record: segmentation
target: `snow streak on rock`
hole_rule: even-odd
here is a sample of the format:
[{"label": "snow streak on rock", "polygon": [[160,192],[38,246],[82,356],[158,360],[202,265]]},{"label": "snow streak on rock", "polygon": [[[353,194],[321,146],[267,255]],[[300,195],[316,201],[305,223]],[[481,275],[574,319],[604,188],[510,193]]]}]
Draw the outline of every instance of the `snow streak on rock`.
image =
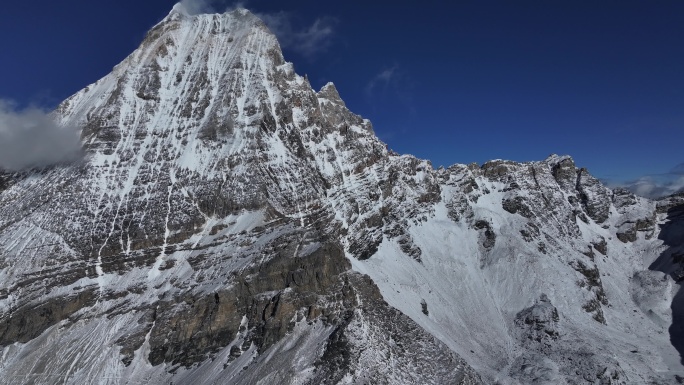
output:
[{"label": "snow streak on rock", "polygon": [[332,82],[317,92],[283,58],[277,41],[260,20],[244,9],[220,15],[189,15],[177,6],[112,73],[63,102],[56,112],[59,125],[81,127],[86,156],[84,164],[0,175],[0,383],[136,383],[289,383],[293,384],[438,383],[643,383],[672,380],[681,369],[668,336],[675,285],[672,278],[647,267],[667,249],[658,225],[669,220],[653,203],[622,190],[610,191],[568,157],[554,156],[531,164],[499,161],[434,170],[429,162],[393,153],[374,134],[369,121],[349,112]]}]

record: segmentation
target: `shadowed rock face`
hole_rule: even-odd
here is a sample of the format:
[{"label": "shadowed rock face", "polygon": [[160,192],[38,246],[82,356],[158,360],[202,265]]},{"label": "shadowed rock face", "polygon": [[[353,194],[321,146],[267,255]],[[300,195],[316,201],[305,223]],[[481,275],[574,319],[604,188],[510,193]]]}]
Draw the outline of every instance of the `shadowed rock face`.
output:
[{"label": "shadowed rock face", "polygon": [[17,342],[27,342],[37,337],[49,327],[67,319],[83,308],[94,305],[95,294],[93,289],[82,291],[73,296],[57,297],[36,305],[25,305],[20,308],[10,310],[11,317],[3,317],[0,327],[0,346],[5,346]]},{"label": "shadowed rock face", "polygon": [[[680,195],[674,195],[662,199],[658,204],[658,211],[667,215],[666,222],[661,227],[659,237],[667,247],[660,256],[649,268],[666,274],[680,284],[684,277],[684,198]],[[670,341],[680,354],[680,359],[684,364],[684,293],[680,287],[671,302],[672,322],[669,328]]]},{"label": "shadowed rock face", "polygon": [[[188,366],[202,361],[230,343],[242,328],[250,329],[242,346],[253,344],[261,351],[266,350],[292,330],[296,322],[324,317],[326,322],[340,326],[346,313],[356,306],[352,288],[345,287],[342,274],[351,268],[338,245],[326,244],[307,256],[300,257],[283,255],[259,266],[242,272],[240,276],[235,277],[230,288],[198,297],[187,295],[174,298],[170,301],[161,301],[154,306],[153,326],[149,332],[150,355],[149,360],[154,365],[166,362]],[[335,293],[342,293],[341,297],[335,299]],[[333,285],[341,291],[332,290]],[[140,339],[137,344],[141,345],[144,341]],[[246,316],[246,325],[242,320]]]},{"label": "shadowed rock face", "polygon": [[608,191],[597,179],[592,176],[584,169],[578,170],[577,188],[580,200],[588,215],[598,223],[602,223],[608,220],[610,204],[610,195]]},{"label": "shadowed rock face", "polygon": [[559,315],[557,310],[550,302],[547,296],[543,295],[534,305],[523,310],[516,315],[515,322],[517,327],[521,328],[528,339],[540,343],[545,340],[554,340],[558,338],[558,331],[556,325],[559,321]]},{"label": "shadowed rock face", "polygon": [[553,155],[543,161],[522,163],[501,160],[434,170],[429,162],[391,152],[374,134],[370,122],[348,110],[332,82],[317,92],[284,60],[277,41],[260,20],[243,9],[222,15],[189,16],[177,6],[112,73],[63,102],[55,113],[58,123],[81,127],[86,157],[81,164],[0,176],[0,385],[30,373],[38,384],[93,382],[92,378],[111,378],[114,383],[369,383],[579,383],[592,380],[639,383],[662,379],[645,359],[660,341],[641,340],[648,355],[623,354],[626,329],[639,339],[643,324],[623,300],[631,292],[645,310],[649,298],[634,287],[654,281],[639,271],[637,249],[656,249],[658,239],[677,235],[659,228],[655,204],[624,191],[607,189],[569,157]]}]

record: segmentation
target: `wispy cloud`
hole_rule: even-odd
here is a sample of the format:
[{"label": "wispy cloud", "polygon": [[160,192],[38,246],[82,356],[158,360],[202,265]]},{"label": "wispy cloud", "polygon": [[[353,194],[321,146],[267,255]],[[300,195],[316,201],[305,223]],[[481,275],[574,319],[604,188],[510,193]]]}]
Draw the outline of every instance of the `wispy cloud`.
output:
[{"label": "wispy cloud", "polygon": [[29,108],[17,111],[14,104],[8,101],[0,100],[0,168],[5,170],[16,171],[35,166],[46,166],[64,162],[74,161],[81,156],[81,147],[80,138],[77,130],[73,128],[61,127],[54,122],[46,111],[36,108]]},{"label": "wispy cloud", "polygon": [[209,0],[182,0],[179,4],[183,6],[184,10],[188,13],[192,15],[200,14],[205,13],[212,13],[217,11],[212,4],[213,2]]},{"label": "wispy cloud", "polygon": [[295,19],[292,14],[284,11],[272,13],[255,13],[269,28],[277,37],[282,48],[288,50],[298,53],[308,58],[312,58],[318,54],[327,50],[331,43],[334,35],[334,29],[337,23],[336,19],[329,17],[323,17],[317,18],[310,26],[301,27],[295,26]]},{"label": "wispy cloud", "polygon": [[367,96],[371,96],[376,89],[380,86],[384,91],[397,77],[397,73],[398,65],[393,66],[382,70],[376,75],[370,79],[365,88],[365,92]]},{"label": "wispy cloud", "polygon": [[623,184],[618,187],[625,187],[637,195],[649,198],[654,199],[684,191],[684,163],[681,163],[666,173],[649,175],[643,176],[635,180],[629,181]]},{"label": "wispy cloud", "polygon": [[403,71],[397,63],[383,68],[368,80],[364,88],[364,92],[369,103],[374,107],[379,104],[386,103],[400,105],[403,110],[408,113],[408,117],[412,119],[417,118],[417,112],[415,106],[412,89],[415,84],[410,75]]},{"label": "wispy cloud", "polygon": [[[275,12],[261,12],[251,11],[261,19],[276,36],[282,48],[296,53],[310,59],[327,50],[331,44],[334,36],[337,19],[330,17],[318,17],[310,24],[301,25],[292,13],[283,11]],[[225,12],[247,8],[248,2],[236,2],[228,4],[224,1],[218,0],[182,0],[179,4],[190,14]]]},{"label": "wispy cloud", "polygon": [[246,2],[230,2],[223,0],[182,0],[178,3],[182,6],[187,13],[193,15],[209,13],[219,13],[228,12],[237,9],[241,9],[246,7]]}]

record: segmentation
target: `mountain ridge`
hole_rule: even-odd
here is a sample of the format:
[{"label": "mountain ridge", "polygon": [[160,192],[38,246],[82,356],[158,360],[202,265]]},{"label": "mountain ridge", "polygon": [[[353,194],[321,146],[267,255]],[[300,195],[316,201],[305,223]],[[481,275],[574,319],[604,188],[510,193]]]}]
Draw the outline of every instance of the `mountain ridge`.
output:
[{"label": "mountain ridge", "polygon": [[[144,381],[155,383],[210,381],[314,383],[494,383],[574,383],[598,378],[603,384],[661,380],[671,365],[662,357],[674,351],[664,334],[672,317],[665,306],[676,289],[673,280],[642,265],[665,251],[657,241],[663,217],[652,202],[621,190],[609,190],[567,156],[552,155],[544,161],[523,163],[499,160],[434,170],[430,162],[392,152],[375,136],[370,122],[349,111],[331,82],[317,92],[283,58],[276,39],[255,16],[242,9],[223,14],[188,16],[175,9],[150,31],[138,49],[102,79],[67,99],[55,112],[59,124],[81,127],[86,157],[83,164],[9,176],[0,192],[0,276],[7,284],[0,293],[0,343],[5,384],[30,372],[37,383],[53,383],[55,373],[62,383]],[[644,293],[634,277],[650,282],[652,290]],[[644,322],[659,334],[652,338]],[[637,344],[644,354],[630,353]]]}]

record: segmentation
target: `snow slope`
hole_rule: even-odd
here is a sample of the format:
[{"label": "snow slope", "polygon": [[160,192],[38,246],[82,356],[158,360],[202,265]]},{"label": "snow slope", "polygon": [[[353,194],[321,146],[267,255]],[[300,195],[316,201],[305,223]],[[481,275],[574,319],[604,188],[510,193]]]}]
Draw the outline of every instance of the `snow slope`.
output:
[{"label": "snow slope", "polygon": [[[179,5],[143,39],[141,46],[108,75],[63,102],[53,115],[60,124],[81,127],[86,157],[82,163],[0,175],[0,383],[265,383],[318,384],[394,383],[613,384],[671,383],[684,372],[670,338],[676,266],[665,263],[676,253],[660,229],[674,220],[653,203],[622,190],[610,191],[567,156],[553,156],[535,163],[499,161],[434,170],[429,162],[393,152],[373,134],[371,123],[349,111],[331,82],[317,92],[283,58],[277,40],[257,17],[242,9],[224,14],[191,16]],[[667,268],[649,270],[655,260]]]}]

